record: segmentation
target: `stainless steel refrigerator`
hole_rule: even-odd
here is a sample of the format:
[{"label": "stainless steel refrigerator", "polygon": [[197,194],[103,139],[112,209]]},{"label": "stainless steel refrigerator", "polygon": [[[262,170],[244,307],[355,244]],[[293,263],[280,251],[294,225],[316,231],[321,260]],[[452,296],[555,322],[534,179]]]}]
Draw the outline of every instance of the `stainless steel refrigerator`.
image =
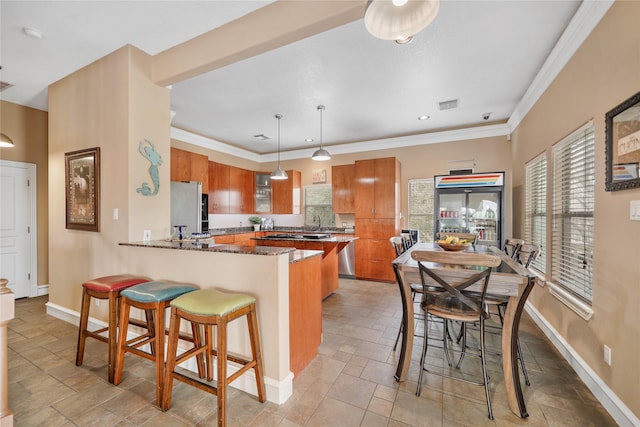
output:
[{"label": "stainless steel refrigerator", "polygon": [[434,236],[439,232],[468,232],[478,234],[478,244],[502,247],[504,239],[503,234],[503,221],[504,213],[503,202],[504,172],[457,175],[446,175],[434,177],[434,211],[435,225]]},{"label": "stainless steel refrigerator", "polygon": [[178,226],[186,226],[183,229],[183,236],[187,237],[194,233],[198,233],[202,232],[202,186],[200,182],[183,182],[171,181],[171,224],[172,230]]}]

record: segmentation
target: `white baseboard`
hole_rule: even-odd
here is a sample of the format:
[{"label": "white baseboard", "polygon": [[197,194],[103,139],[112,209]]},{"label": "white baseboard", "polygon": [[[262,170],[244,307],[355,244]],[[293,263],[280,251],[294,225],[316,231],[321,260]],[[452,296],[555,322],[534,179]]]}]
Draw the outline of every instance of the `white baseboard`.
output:
[{"label": "white baseboard", "polygon": [[47,284],[37,285],[37,295],[35,296],[39,296],[48,295],[49,293],[49,285]]},{"label": "white baseboard", "polygon": [[541,314],[529,301],[525,306],[525,310],[561,354],[571,366],[580,378],[609,413],[620,426],[640,426],[640,420],[617,396],[609,387],[581,357],[558,332]]},{"label": "white baseboard", "polygon": [[[285,403],[293,393],[293,374],[290,372],[281,382],[265,376],[266,397],[268,401],[275,403],[279,405]],[[72,324],[79,325],[79,313],[75,311],[47,301],[46,306],[47,314]],[[233,387],[257,396],[257,391],[254,371],[250,370],[237,379],[232,384]],[[94,329],[98,329],[107,326],[106,322],[90,317],[89,318],[89,328]],[[197,367],[194,358],[188,360],[179,366],[197,373]],[[228,375],[232,374],[238,370],[241,366],[229,361],[228,366]],[[133,338],[137,336],[129,331],[128,338]],[[216,372],[215,363],[214,365],[214,373]]]}]

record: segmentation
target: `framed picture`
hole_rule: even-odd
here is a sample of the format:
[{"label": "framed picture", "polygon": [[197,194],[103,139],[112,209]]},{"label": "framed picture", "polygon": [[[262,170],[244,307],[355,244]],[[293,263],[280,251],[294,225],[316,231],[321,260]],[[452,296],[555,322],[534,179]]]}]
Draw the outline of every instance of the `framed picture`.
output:
[{"label": "framed picture", "polygon": [[606,170],[605,191],[612,191],[640,187],[640,180],[638,170],[640,163],[640,92],[639,92],[608,112],[605,117],[606,157]]},{"label": "framed picture", "polygon": [[99,200],[100,178],[100,151],[99,147],[65,153],[65,184],[66,206],[66,228],[89,231],[99,231]]}]

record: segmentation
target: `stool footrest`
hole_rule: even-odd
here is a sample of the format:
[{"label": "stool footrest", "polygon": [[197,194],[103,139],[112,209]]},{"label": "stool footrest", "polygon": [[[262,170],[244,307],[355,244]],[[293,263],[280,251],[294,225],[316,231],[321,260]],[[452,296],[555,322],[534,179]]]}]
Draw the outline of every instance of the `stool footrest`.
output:
[{"label": "stool footrest", "polygon": [[212,394],[216,396],[218,395],[218,388],[212,385],[199,381],[188,376],[174,371],[171,375],[173,378],[193,386],[199,389]]}]

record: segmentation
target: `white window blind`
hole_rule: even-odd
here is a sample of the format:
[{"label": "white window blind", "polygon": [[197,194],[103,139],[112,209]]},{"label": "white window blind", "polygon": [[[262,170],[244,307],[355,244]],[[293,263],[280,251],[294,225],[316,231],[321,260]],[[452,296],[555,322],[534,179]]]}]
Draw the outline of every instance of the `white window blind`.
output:
[{"label": "white window blind", "polygon": [[553,203],[551,256],[552,260],[551,280],[556,284],[565,288],[581,299],[588,302],[592,301],[594,182],[594,131],[592,123],[584,126],[553,147]]},{"label": "white window blind", "polygon": [[434,229],[434,181],[432,177],[429,179],[417,179],[409,180],[408,199],[409,204],[408,215],[408,229],[419,229],[420,240],[424,242],[429,242],[433,241]]},{"label": "white window blind", "polygon": [[546,224],[547,184],[547,167],[546,154],[543,153],[525,165],[525,224],[524,237],[525,241],[539,245],[540,249],[540,253],[531,266],[542,273],[546,273],[546,259],[547,255],[546,234]]}]

